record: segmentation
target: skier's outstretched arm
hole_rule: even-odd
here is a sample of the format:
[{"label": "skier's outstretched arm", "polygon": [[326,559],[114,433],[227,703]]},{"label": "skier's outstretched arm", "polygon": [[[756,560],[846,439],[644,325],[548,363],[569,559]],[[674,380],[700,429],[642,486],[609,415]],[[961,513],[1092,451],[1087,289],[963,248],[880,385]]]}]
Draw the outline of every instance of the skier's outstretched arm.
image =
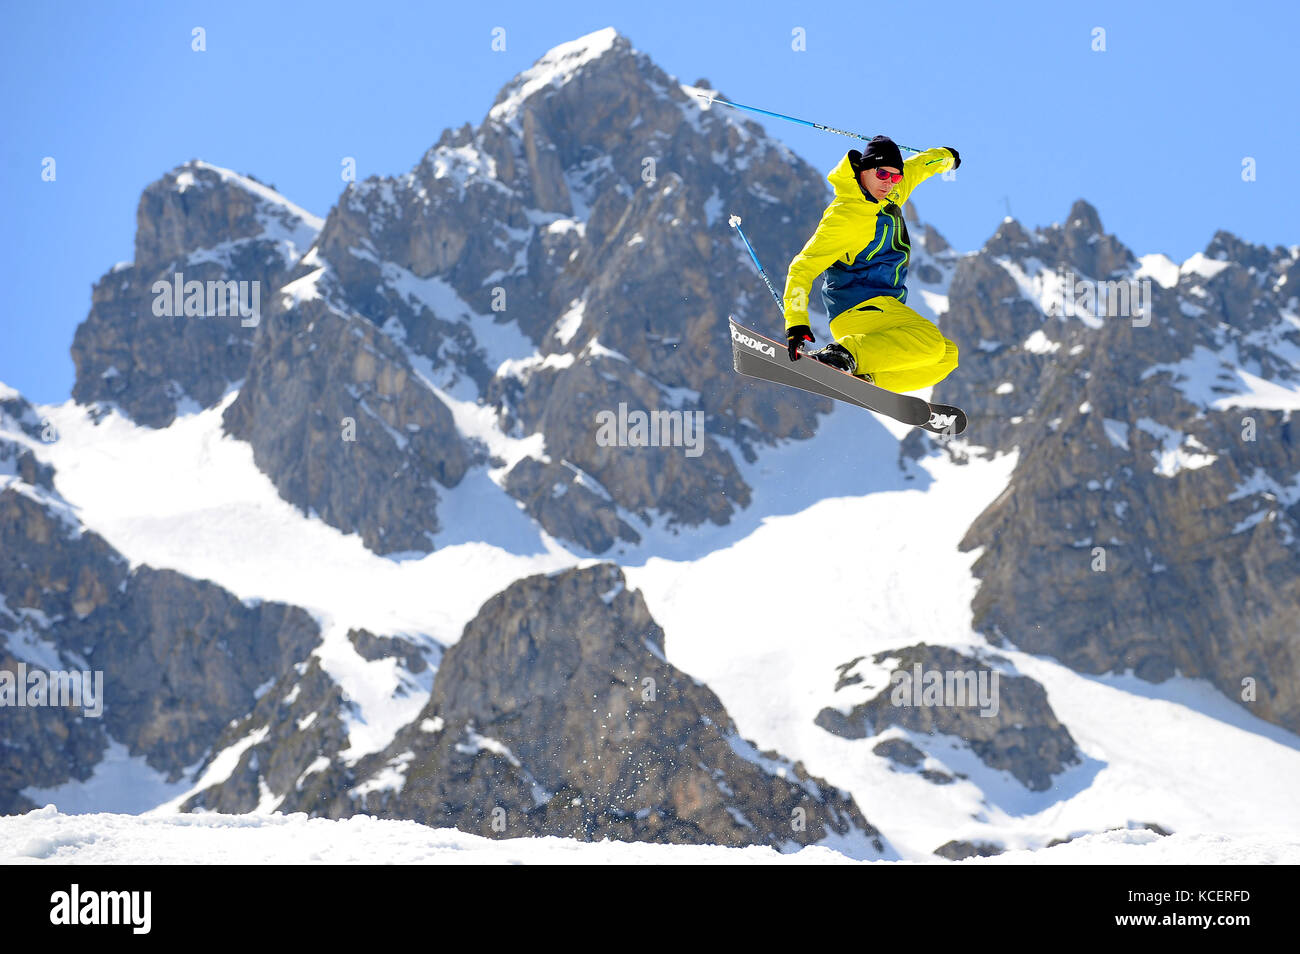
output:
[{"label": "skier's outstretched arm", "polygon": [[906,159],[903,164],[902,199],[905,203],[907,197],[915,187],[935,174],[959,167],[960,157],[956,149],[951,147],[933,147]]}]

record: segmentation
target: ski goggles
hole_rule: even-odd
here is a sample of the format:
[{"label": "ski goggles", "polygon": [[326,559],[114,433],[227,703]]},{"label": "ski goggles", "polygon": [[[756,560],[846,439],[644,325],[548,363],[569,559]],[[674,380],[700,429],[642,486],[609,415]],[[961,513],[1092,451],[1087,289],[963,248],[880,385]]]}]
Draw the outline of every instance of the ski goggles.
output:
[{"label": "ski goggles", "polygon": [[899,183],[903,177],[903,173],[891,173],[881,168],[877,168],[873,170],[876,178],[882,181],[889,181],[893,183]]}]

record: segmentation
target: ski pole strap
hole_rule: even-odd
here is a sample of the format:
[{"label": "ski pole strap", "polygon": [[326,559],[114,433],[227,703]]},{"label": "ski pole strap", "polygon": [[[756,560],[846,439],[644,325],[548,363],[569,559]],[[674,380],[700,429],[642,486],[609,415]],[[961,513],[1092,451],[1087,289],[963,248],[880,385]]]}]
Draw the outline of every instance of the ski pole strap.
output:
[{"label": "ski pole strap", "polygon": [[[696,93],[710,104],[715,103],[766,115],[792,122],[813,128],[865,141],[870,141],[872,137],[805,120],[760,108],[725,100],[702,93]],[[923,150],[905,145],[899,144],[900,148],[920,154]]]}]

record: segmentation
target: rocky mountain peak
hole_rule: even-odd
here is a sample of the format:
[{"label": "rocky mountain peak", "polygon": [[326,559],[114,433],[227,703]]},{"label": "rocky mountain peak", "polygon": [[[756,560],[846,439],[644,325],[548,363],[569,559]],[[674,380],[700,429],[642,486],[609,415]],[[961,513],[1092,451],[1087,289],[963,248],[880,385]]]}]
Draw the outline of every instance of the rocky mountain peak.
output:
[{"label": "rocky mountain peak", "polygon": [[570,82],[580,73],[591,74],[626,70],[637,55],[628,39],[610,26],[554,47],[541,56],[530,68],[520,73],[502,88],[488,114],[488,120],[511,122],[537,94],[546,95]]},{"label": "rocky mountain peak", "polygon": [[1217,230],[1211,239],[1204,252],[1206,258],[1216,261],[1236,263],[1249,270],[1256,270],[1263,273],[1268,272],[1275,258],[1285,258],[1280,248],[1273,254],[1267,247],[1260,245],[1253,245],[1225,230]]},{"label": "rocky mountain peak", "polygon": [[1085,238],[1102,233],[1102,226],[1099,214],[1093,205],[1082,199],[1078,199],[1073,204],[1067,216],[1065,228],[1067,234],[1081,233]]},{"label": "rocky mountain peak", "polygon": [[1006,216],[993,235],[986,242],[982,251],[991,256],[1021,257],[1031,255],[1035,244],[1035,237],[1025,229],[1022,223],[1010,216]]},{"label": "rocky mountain peak", "polygon": [[[1300,377],[1300,340],[1288,291],[1297,258],[1292,251],[1250,245],[1228,232],[1218,231],[1206,249],[1178,265],[1161,255],[1146,255],[1140,263],[1115,236],[1105,234],[1095,208],[1079,200],[1064,222],[1027,235],[1006,222],[982,254],[963,259],[949,289],[949,319],[979,336],[981,376],[954,375],[950,399],[980,421],[980,445],[1006,451],[1019,448],[1013,493],[1002,494],[973,524],[962,546],[989,545],[974,569],[983,582],[973,604],[977,629],[1031,651],[1043,651],[1084,672],[1126,671],[1157,683],[1174,674],[1205,676],[1232,699],[1240,693],[1240,674],[1261,658],[1281,659],[1297,613],[1295,573],[1300,524],[1295,477],[1300,466],[1290,420]],[[1300,703],[1288,676],[1250,708],[1259,716],[1294,727]],[[1272,580],[1261,600],[1259,581]]]},{"label": "rocky mountain peak", "polygon": [[[324,226],[309,265],[329,275],[310,295],[298,295],[260,336],[243,389],[225,418],[232,434],[250,440],[259,464],[294,503],[362,536],[381,551],[427,549],[436,535],[438,494],[426,476],[449,488],[480,463],[545,529],[595,553],[640,541],[642,530],[665,516],[670,524],[724,523],[749,496],[731,453],[711,441],[725,434],[744,446],[805,433],[812,399],[790,394],[780,409],[750,398],[753,386],[731,373],[725,333],[727,312],[746,309],[758,280],[740,259],[729,212],[753,222],[752,239],[774,274],[811,233],[826,201],[825,179],[758,126],[698,98],[613,31],[600,31],[549,52],[508,84],[482,124],[446,132],[408,174],[351,183]],[[686,455],[680,445],[612,448],[597,442],[596,414],[623,406],[641,412],[660,410],[701,421],[701,450]],[[366,421],[367,460],[387,460],[386,468],[362,468],[329,430],[304,428],[303,384],[310,381],[316,408],[330,407],[325,419]],[[485,427],[465,444],[450,423],[456,405],[490,408]],[[321,482],[303,473],[303,461],[332,459]],[[334,344],[366,356],[338,356]],[[541,435],[527,452],[517,441]]]},{"label": "rocky mountain peak", "polygon": [[[774,753],[760,753],[742,737],[718,698],[705,686],[669,664],[664,654],[664,633],[617,565],[598,564],[521,579],[487,601],[440,662],[429,703],[409,730],[402,731],[389,748],[356,767],[367,812],[455,826],[486,835],[560,835],[574,838],[760,844],[791,847],[837,837],[858,857],[877,857],[885,845],[849,796]],[[386,766],[400,764],[406,780],[401,786],[380,785]],[[801,807],[808,816],[807,831],[793,830],[788,819]],[[504,813],[505,827],[491,827],[488,807],[495,805]]]},{"label": "rocky mountain peak", "polygon": [[213,406],[232,384],[245,376],[255,331],[274,294],[317,235],[324,222],[251,177],[193,159],[168,172],[145,189],[138,204],[134,262],[115,266],[95,284],[89,316],[76,330],[70,353],[78,370],[72,396],[80,403],[109,402],[141,424],[164,428],[183,410]]},{"label": "rocky mountain peak", "polygon": [[224,244],[246,239],[266,239],[282,244],[281,258],[290,265],[308,248],[322,224],[321,220],[255,179],[194,158],[172,170],[144,189],[137,211],[137,231],[135,241],[135,266],[145,269],[183,259],[199,249],[217,249]]}]

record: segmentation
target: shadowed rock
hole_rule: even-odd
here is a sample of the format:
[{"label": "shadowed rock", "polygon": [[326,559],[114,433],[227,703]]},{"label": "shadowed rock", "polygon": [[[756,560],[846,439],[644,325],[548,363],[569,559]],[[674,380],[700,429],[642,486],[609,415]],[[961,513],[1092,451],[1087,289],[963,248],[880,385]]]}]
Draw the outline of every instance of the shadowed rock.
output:
[{"label": "shadowed rock", "polygon": [[[958,737],[990,768],[1007,771],[1030,790],[1043,791],[1051,787],[1053,777],[1079,761],[1071,735],[1057,720],[1040,685],[1028,677],[999,672],[994,703],[986,708],[976,696],[967,694],[972,687],[970,681],[951,679],[954,687],[961,683],[964,693],[952,705],[946,696],[937,704],[913,705],[911,681],[918,663],[923,673],[957,674],[984,673],[985,685],[992,691],[992,669],[979,660],[944,647],[922,644],[876,654],[873,659],[877,664],[896,657],[895,672],[908,673],[907,687],[900,689],[894,682],[876,695],[845,712],[827,706],[814,721],[831,733],[847,738],[867,738],[892,725],[918,733]],[[891,739],[884,754],[905,764],[917,764],[922,753],[907,742],[897,745]],[[940,785],[952,782],[952,776],[931,769],[927,779]],[[840,686],[850,685],[841,666]]]},{"label": "shadowed rock", "polygon": [[397,767],[401,779],[388,788],[371,788],[358,807],[370,813],[456,827],[491,837],[535,835],[737,845],[762,844],[787,849],[833,837],[867,855],[884,849],[880,838],[849,796],[775,754],[758,752],[741,736],[713,693],[663,660],[663,635],[638,593],[628,591],[620,569],[606,564],[521,580],[488,601],[443,659],[425,712],[383,752],[358,767],[357,777],[376,779]]}]

